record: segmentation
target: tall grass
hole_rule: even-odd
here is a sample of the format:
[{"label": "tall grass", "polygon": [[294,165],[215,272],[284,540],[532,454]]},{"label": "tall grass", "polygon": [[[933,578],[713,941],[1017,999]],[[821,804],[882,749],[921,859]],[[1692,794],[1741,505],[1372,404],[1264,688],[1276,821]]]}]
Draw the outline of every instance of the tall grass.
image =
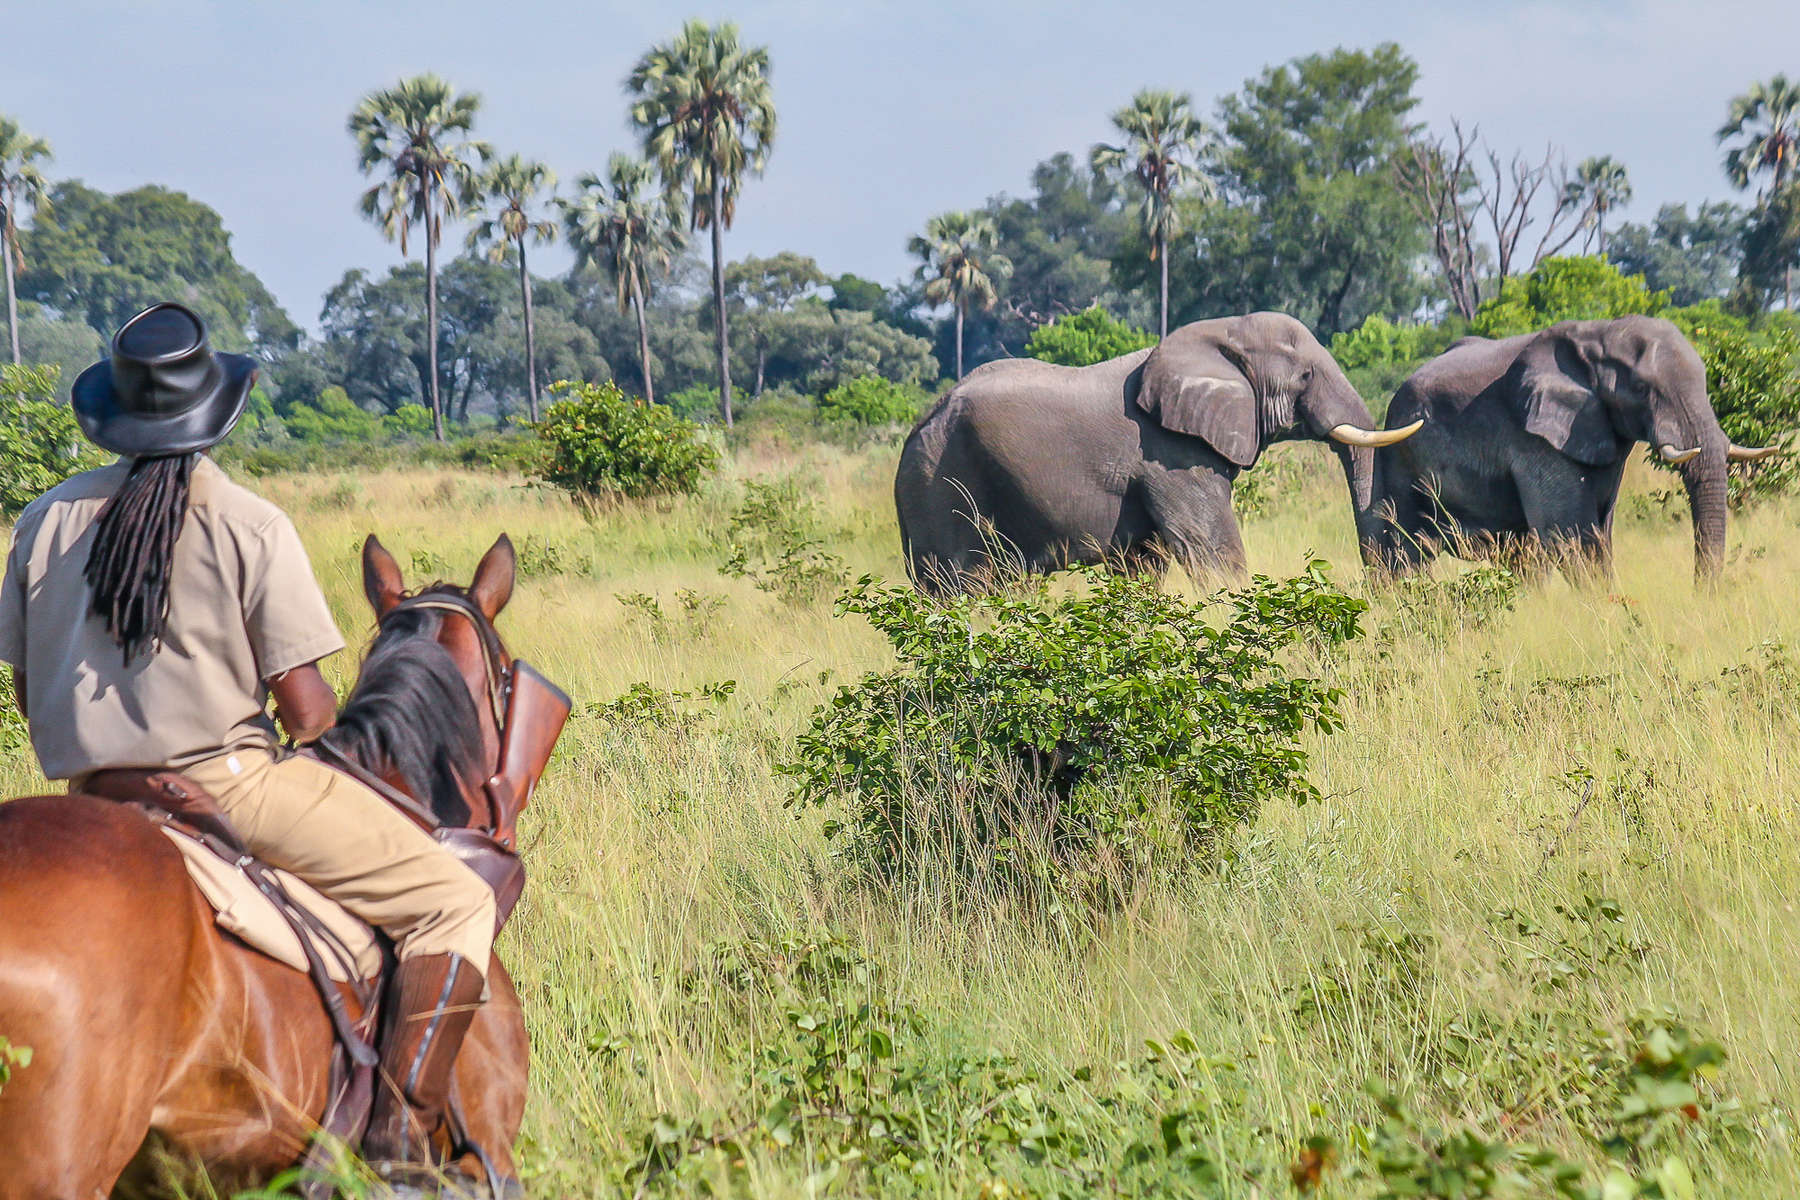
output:
[{"label": "tall grass", "polygon": [[[684,690],[731,678],[737,691],[691,721],[622,723],[578,714],[525,823],[531,886],[499,949],[519,980],[533,1039],[533,1086],[521,1156],[537,1196],[616,1196],[655,1116],[728,1112],[751,1084],[742,1063],[780,1028],[780,1012],[706,1003],[681,981],[718,944],[838,935],[884,966],[880,988],[932,1017],[918,1037],[1005,1054],[1048,1079],[1141,1056],[1144,1041],[1186,1028],[1206,1054],[1231,1064],[1244,1093],[1241,1127],[1214,1131],[1220,1153],[1240,1166],[1198,1193],[1263,1198],[1288,1191],[1284,1163],[1311,1133],[1350,1143],[1377,1115],[1362,1085],[1373,1078],[1409,1094],[1434,1120],[1543,1141],[1588,1164],[1599,1157],[1558,1109],[1559,1053],[1503,1058],[1498,1040],[1477,1045],[1513,1099],[1455,1082],[1443,1054],[1454,1033],[1560,1004],[1604,1025],[1665,1004],[1729,1053],[1715,1088],[1747,1106],[1740,1136],[1693,1135],[1686,1151],[1707,1195],[1800,1195],[1786,1115],[1800,1098],[1792,1045],[1800,1000],[1800,834],[1792,800],[1800,786],[1800,542],[1792,537],[1800,502],[1774,504],[1735,521],[1724,582],[1696,592],[1684,502],[1658,502],[1659,481],[1634,471],[1618,518],[1616,582],[1579,590],[1554,577],[1489,615],[1416,611],[1446,602],[1426,589],[1372,595],[1371,635],[1320,664],[1345,690],[1346,730],[1310,746],[1322,804],[1267,808],[1226,860],[1100,915],[1022,915],[1004,898],[917,896],[862,885],[827,852],[817,814],[795,815],[770,767],[829,688],[883,661],[881,640],[828,602],[790,604],[718,571],[742,479],[791,473],[822,502],[828,547],[854,572],[902,576],[889,496],[893,451],[740,454],[698,498],[624,506],[588,519],[555,495],[457,471],[264,478],[257,488],[294,514],[344,629],[367,631],[355,551],[373,529],[399,558],[466,574],[498,531],[558,547],[566,572],[524,579],[500,625],[510,644],[585,702],[613,698],[638,681]],[[1253,571],[1291,574],[1313,550],[1360,588],[1342,482],[1316,447],[1279,447],[1244,533]],[[1578,941],[1594,930],[1555,916],[1587,897],[1616,901],[1623,921],[1600,932],[1638,950],[1574,961],[1577,976],[1547,992],[1541,972],[1562,953],[1520,917]],[[808,1192],[808,1163],[748,1138],[738,1186],[754,1197]],[[972,1195],[989,1180],[969,1162],[939,1165],[904,1190]],[[709,621],[683,621],[678,590],[722,600]],[[652,594],[671,616],[656,628],[628,593]],[[0,781],[15,792],[35,786],[16,755]],[[835,1190],[870,1195],[872,1174],[838,1174]],[[1330,1194],[1373,1195],[1373,1186],[1329,1175]],[[332,667],[346,683],[353,654]]]}]

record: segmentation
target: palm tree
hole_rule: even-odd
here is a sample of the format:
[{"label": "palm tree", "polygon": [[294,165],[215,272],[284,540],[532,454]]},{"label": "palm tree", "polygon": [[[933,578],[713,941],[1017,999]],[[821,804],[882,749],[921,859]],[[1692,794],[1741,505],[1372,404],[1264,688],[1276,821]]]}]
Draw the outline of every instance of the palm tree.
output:
[{"label": "palm tree", "polygon": [[1160,263],[1160,313],[1159,336],[1167,337],[1169,279],[1168,240],[1181,230],[1175,195],[1185,176],[1192,174],[1192,190],[1210,195],[1211,182],[1197,170],[1198,147],[1206,126],[1193,114],[1190,94],[1158,89],[1142,89],[1133,98],[1131,104],[1112,115],[1113,124],[1126,140],[1120,145],[1098,144],[1091,149],[1090,162],[1096,174],[1125,168],[1143,191],[1142,217],[1144,228],[1152,243],[1151,257]]},{"label": "palm tree", "polygon": [[996,283],[1010,276],[1013,267],[1009,259],[997,252],[999,237],[993,217],[983,213],[948,212],[929,219],[924,235],[911,238],[908,250],[922,260],[918,275],[925,280],[924,298],[933,305],[952,304],[955,315],[955,374],[959,380],[963,375],[965,316],[972,304],[984,310],[993,308],[997,299]]},{"label": "palm tree", "polygon": [[1626,167],[1608,155],[1589,157],[1578,164],[1574,177],[1566,184],[1564,201],[1571,207],[1586,206],[1592,214],[1597,237],[1598,253],[1603,258],[1606,253],[1604,222],[1607,211],[1632,200],[1632,189]]},{"label": "palm tree", "polygon": [[530,274],[526,262],[526,242],[529,237],[542,245],[555,239],[557,225],[551,220],[533,218],[532,211],[540,195],[555,190],[556,174],[544,164],[515,155],[493,162],[475,186],[482,201],[494,206],[488,217],[472,228],[467,241],[471,251],[485,244],[491,245],[490,259],[497,263],[503,260],[509,246],[517,248],[524,318],[529,411],[534,424],[539,418],[539,397],[535,355],[534,317]]},{"label": "palm tree", "polygon": [[360,170],[366,175],[385,174],[361,196],[360,209],[407,253],[409,231],[415,222],[424,226],[427,283],[426,328],[430,404],[437,439],[446,438],[438,369],[437,252],[445,217],[455,217],[470,194],[477,158],[484,163],[492,154],[487,144],[467,138],[481,102],[477,93],[458,93],[444,80],[429,72],[367,94],[351,114],[346,127],[356,143]]},{"label": "palm tree", "polygon": [[729,21],[712,27],[698,20],[688,22],[671,42],[653,47],[632,68],[626,88],[636,98],[629,111],[632,122],[640,129],[646,154],[660,165],[666,189],[693,197],[688,211],[692,229],[710,229],[721,413],[727,427],[733,422],[722,232],[732,224],[742,176],[763,171],[775,137],[777,121],[769,79],[768,48],[741,46],[737,26]]},{"label": "palm tree", "polygon": [[[1747,190],[1755,176],[1766,175],[1768,182],[1758,193],[1758,206],[1782,191],[1800,161],[1800,84],[1779,73],[1768,81],[1755,83],[1748,91],[1732,100],[1727,121],[1715,134],[1721,146],[1734,139],[1742,140],[1727,151],[1723,165],[1729,181],[1740,190]],[[1792,267],[1784,272],[1784,302],[1786,309],[1793,310]]]},{"label": "palm tree", "polygon": [[1727,121],[1715,134],[1721,146],[1735,138],[1743,139],[1725,155],[1724,168],[1730,182],[1741,191],[1747,189],[1755,175],[1767,173],[1772,191],[1781,189],[1800,160],[1800,83],[1790,82],[1783,74],[1755,84],[1744,94],[1732,100]]},{"label": "palm tree", "polygon": [[621,313],[630,309],[635,315],[639,341],[641,375],[646,402],[654,402],[650,354],[645,309],[654,272],[665,269],[685,243],[680,197],[656,190],[656,169],[649,161],[617,152],[610,157],[605,178],[589,173],[578,179],[578,195],[572,199],[559,201],[569,242],[578,252],[577,267],[591,263],[609,272],[615,284]]},{"label": "palm tree", "polygon": [[19,365],[21,358],[15,287],[15,269],[22,269],[24,264],[18,245],[18,216],[24,212],[36,211],[45,205],[48,184],[39,165],[52,160],[51,147],[46,140],[28,135],[10,118],[0,115],[0,259],[4,260],[5,287],[12,363]]}]

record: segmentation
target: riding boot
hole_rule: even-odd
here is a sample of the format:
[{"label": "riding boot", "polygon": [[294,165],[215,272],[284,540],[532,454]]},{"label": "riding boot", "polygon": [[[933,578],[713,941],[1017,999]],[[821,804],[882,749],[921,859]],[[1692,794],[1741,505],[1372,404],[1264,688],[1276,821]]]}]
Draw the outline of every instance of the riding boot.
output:
[{"label": "riding boot", "polygon": [[369,1124],[363,1139],[364,1159],[392,1182],[428,1180],[437,1164],[432,1139],[445,1118],[454,1062],[483,995],[484,978],[465,958],[455,953],[413,957],[399,962],[390,981],[380,1049],[379,1071]]}]

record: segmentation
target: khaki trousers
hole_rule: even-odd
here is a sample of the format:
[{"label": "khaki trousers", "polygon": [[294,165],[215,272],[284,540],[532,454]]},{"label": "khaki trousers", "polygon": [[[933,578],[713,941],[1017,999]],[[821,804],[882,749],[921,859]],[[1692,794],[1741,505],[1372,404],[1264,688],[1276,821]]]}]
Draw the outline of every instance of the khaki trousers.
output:
[{"label": "khaki trousers", "polygon": [[239,750],[181,770],[215,797],[251,851],[261,859],[297,876],[394,940],[400,958],[456,952],[487,975],[496,915],[493,893],[482,879],[370,789],[308,757]]}]

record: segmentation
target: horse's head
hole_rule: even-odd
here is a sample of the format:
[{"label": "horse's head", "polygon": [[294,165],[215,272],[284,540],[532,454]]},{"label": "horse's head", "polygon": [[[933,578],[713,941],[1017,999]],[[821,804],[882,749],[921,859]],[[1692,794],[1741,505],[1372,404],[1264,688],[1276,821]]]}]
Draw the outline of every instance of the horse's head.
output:
[{"label": "horse's head", "polygon": [[364,590],[377,618],[377,632],[353,691],[327,738],[333,749],[352,758],[402,792],[428,805],[442,824],[493,829],[502,822],[487,784],[500,768],[515,663],[493,625],[512,593],[516,570],[515,552],[504,533],[482,558],[468,588],[438,582],[409,594],[398,563],[372,534],[365,543],[362,556]]}]

